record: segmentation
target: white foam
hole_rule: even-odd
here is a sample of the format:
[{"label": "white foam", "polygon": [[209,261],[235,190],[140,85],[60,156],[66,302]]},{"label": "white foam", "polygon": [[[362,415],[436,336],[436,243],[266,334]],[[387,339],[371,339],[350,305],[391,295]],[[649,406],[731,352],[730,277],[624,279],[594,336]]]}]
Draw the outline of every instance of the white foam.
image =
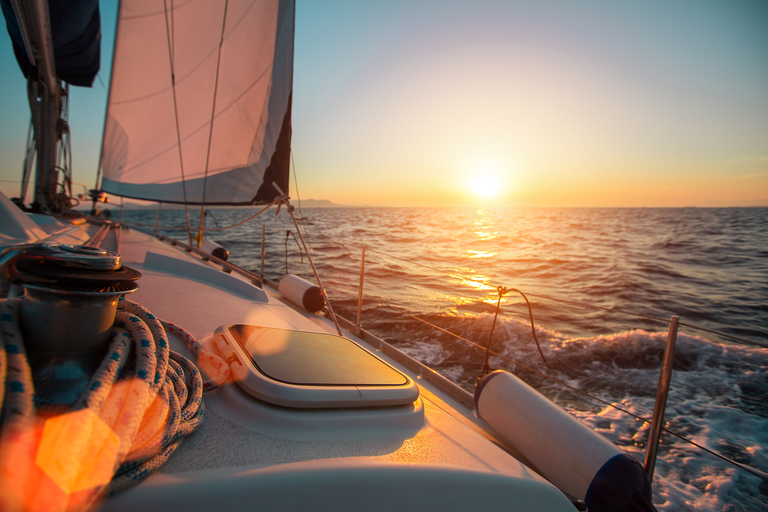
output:
[{"label": "white foam", "polygon": [[[680,332],[677,342],[675,364],[666,411],[667,427],[702,445],[763,471],[768,470],[768,455],[763,447],[768,446],[768,406],[761,410],[743,406],[742,386],[761,388],[768,372],[768,350],[719,344]],[[574,338],[546,329],[536,329],[549,365],[542,362],[530,334],[530,325],[506,317],[497,323],[494,347],[503,355],[565,382],[578,389],[584,389],[640,417],[652,417],[661,360],[666,343],[667,333],[635,330],[594,337]],[[654,501],[659,511],[703,510],[708,511],[762,509],[767,501],[760,489],[761,480],[669,434],[663,434],[654,476]],[[643,464],[650,426],[614,408],[594,402],[583,403],[564,392],[562,406],[638,460]],[[431,341],[427,343],[415,342],[408,351],[435,366],[449,359],[439,342]],[[461,369],[453,365],[439,370],[455,381],[470,378]],[[492,314],[483,314],[472,330],[488,329]],[[498,367],[517,368],[499,358],[492,358],[492,364]],[[545,393],[552,397],[562,392],[545,384]],[[530,381],[529,372],[517,369],[517,374]]]}]

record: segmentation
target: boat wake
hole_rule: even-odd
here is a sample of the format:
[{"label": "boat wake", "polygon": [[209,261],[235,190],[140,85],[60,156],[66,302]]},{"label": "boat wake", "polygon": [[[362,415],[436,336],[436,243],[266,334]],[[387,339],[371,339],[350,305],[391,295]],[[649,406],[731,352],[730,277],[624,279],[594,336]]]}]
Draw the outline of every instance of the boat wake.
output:
[{"label": "boat wake", "polygon": [[[668,333],[631,330],[608,335],[574,338],[546,328],[537,330],[548,364],[541,359],[532,338],[529,323],[507,317],[499,317],[491,349],[499,355],[490,357],[491,367],[511,371],[640,461],[644,460],[650,425],[638,419],[652,416],[661,363]],[[768,405],[760,398],[768,395],[768,353],[765,349],[719,344],[697,336],[680,333],[677,340],[671,387],[666,409],[665,427],[675,433],[735,461],[764,471],[768,470],[768,455],[763,447],[768,446]],[[757,510],[768,505],[768,483],[669,433],[663,433],[654,478],[654,500],[659,510]],[[393,329],[391,319],[370,329],[472,392],[475,379],[482,370],[483,350],[411,317]],[[478,314],[453,315],[439,314],[419,317],[480,345],[487,345],[493,314],[486,312]],[[607,401],[609,405],[593,400],[591,396]]]}]

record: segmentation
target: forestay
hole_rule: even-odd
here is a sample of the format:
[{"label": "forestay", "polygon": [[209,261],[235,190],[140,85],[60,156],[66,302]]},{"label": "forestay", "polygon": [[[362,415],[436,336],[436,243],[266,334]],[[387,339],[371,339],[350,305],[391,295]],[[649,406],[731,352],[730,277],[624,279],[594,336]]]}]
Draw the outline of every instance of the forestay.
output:
[{"label": "forestay", "polygon": [[102,154],[102,191],[121,196],[163,202],[221,204],[254,204],[271,202],[279,193],[273,183],[287,194],[290,154],[294,15],[294,0],[231,0],[216,2],[205,0],[133,0],[121,2]]}]

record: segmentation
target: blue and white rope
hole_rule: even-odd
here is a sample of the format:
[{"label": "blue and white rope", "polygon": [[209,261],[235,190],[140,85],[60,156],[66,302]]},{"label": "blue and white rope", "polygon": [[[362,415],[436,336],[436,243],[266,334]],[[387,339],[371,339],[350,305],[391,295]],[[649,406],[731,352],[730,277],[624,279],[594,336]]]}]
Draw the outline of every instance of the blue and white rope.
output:
[{"label": "blue and white rope", "polygon": [[[57,502],[52,509],[83,510],[101,497],[136,485],[165,463],[185,436],[195,431],[203,421],[205,411],[202,395],[204,390],[214,389],[228,377],[228,369],[223,361],[205,351],[189,333],[176,325],[163,323],[143,307],[129,300],[120,299],[108,352],[81,395],[68,412],[87,413],[74,431],[67,431],[67,441],[59,448],[68,461],[67,468],[80,473],[70,476],[72,482],[89,482],[87,472],[93,469],[92,461],[111,453],[112,479],[84,492],[64,489],[62,502]],[[42,442],[40,424],[47,421],[45,410],[37,411],[31,371],[25,354],[18,321],[21,299],[0,300],[0,400],[2,407],[0,436],[0,510],[27,510],[31,498],[35,502],[35,508],[48,509],[51,500],[44,497],[29,498],[25,493],[36,492],[41,480],[37,451]],[[170,350],[166,329],[181,337],[196,354],[219,372],[213,379],[204,383],[200,371],[188,358]],[[114,436],[104,436],[98,421],[106,425]],[[110,452],[108,439],[116,439],[117,447]]]}]

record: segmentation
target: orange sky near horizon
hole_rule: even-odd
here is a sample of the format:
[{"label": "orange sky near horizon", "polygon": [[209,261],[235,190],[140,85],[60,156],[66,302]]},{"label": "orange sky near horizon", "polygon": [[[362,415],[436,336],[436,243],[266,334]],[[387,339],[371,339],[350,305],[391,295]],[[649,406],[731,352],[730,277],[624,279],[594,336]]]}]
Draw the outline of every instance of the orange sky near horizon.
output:
[{"label": "orange sky near horizon", "polygon": [[[566,1],[437,0],[370,2],[297,0],[293,119],[293,154],[301,199],[325,199],[344,205],[423,206],[648,206],[768,206],[768,3],[752,0],[735,3],[691,0],[634,5],[603,0],[574,3]],[[111,2],[103,2],[103,65],[93,89],[73,90],[71,117],[75,179],[93,187],[101,139],[115,12]],[[0,189],[16,197],[29,117],[24,86],[6,35],[0,36],[0,92],[4,96],[0,127]]]},{"label": "orange sky near horizon", "polygon": [[[341,204],[540,206],[692,206],[768,205],[768,42],[768,6],[754,2],[726,5],[708,2],[656,3],[632,6],[610,2],[418,2],[418,7],[407,11],[400,2],[346,13],[312,3],[297,22],[296,114],[294,118],[294,153],[302,196],[330,199]],[[485,167],[497,175],[497,194],[488,198],[472,192],[472,174]],[[302,18],[330,20],[333,28],[307,23],[310,33],[301,36]],[[313,56],[329,54],[334,58],[304,64],[311,40]],[[348,63],[337,70],[332,65],[340,60]],[[360,29],[374,18],[380,23]],[[320,129],[326,137],[312,139]]]}]

